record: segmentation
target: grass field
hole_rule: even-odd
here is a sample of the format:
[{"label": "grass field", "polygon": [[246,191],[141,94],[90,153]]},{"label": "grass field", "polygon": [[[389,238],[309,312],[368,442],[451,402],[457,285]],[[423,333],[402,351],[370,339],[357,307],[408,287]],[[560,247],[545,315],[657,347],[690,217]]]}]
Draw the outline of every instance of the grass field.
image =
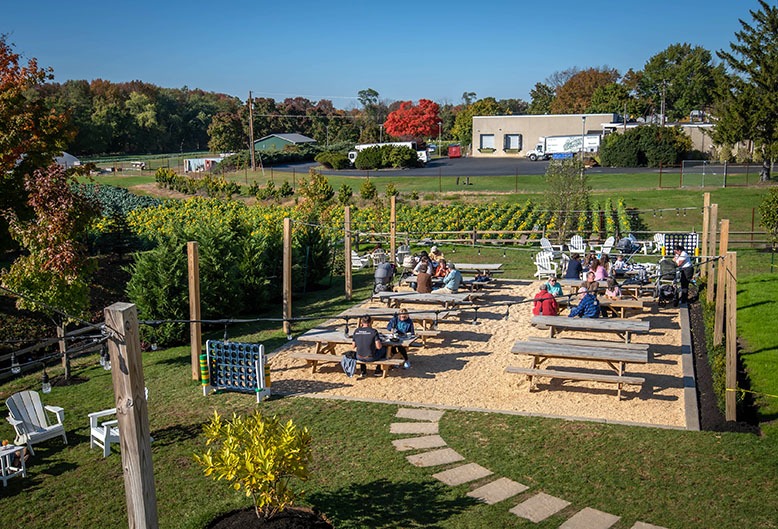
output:
[{"label": "grass field", "polygon": [[[325,512],[338,528],[473,527],[558,527],[566,517],[586,506],[622,516],[615,529],[628,529],[638,520],[670,528],[698,529],[718,527],[774,528],[778,497],[778,481],[775,476],[778,431],[767,423],[762,435],[709,432],[688,432],[502,415],[448,411],[441,422],[441,437],[467,460],[531,487],[527,493],[509,502],[488,506],[467,498],[468,485],[450,488],[431,477],[435,470],[412,467],[391,445],[390,427],[398,406],[298,398],[274,398],[259,408],[310,428],[314,439],[314,463],[306,503]],[[87,413],[112,406],[111,374],[101,369],[94,356],[75,361],[74,373],[85,382],[71,386],[56,386],[44,403],[64,406],[70,444],[64,448],[58,439],[37,446],[27,479],[12,479],[0,499],[0,511],[14,514],[15,527],[31,529],[57,527],[126,527],[121,459],[117,452],[103,460],[99,450],[89,450]],[[253,395],[226,393],[202,398],[200,387],[191,381],[187,346],[144,354],[144,370],[148,388],[153,457],[161,527],[197,529],[222,512],[250,505],[250,499],[202,475],[191,454],[203,448],[201,426],[215,409],[225,414],[250,412],[256,405]],[[572,501],[570,509],[537,525],[522,521],[508,512],[510,506],[540,491]],[[342,278],[335,278],[331,287],[314,292],[294,303],[294,313],[321,318],[348,306],[342,295]],[[230,326],[228,336],[235,341],[261,341],[271,350],[287,341],[276,322]],[[39,387],[39,373],[0,385],[1,399],[18,390]],[[372,281],[371,270],[355,274],[355,299],[367,297]],[[0,438],[13,438],[9,424],[0,423]],[[296,323],[293,331],[298,334],[316,322]],[[206,337],[222,338],[223,328],[209,330]],[[476,254],[460,253],[470,261],[480,257]],[[49,373],[55,377],[61,370],[53,367]],[[495,257],[481,252],[485,261]],[[764,291],[766,300],[775,293]]]},{"label": "grass field", "polygon": [[[771,326],[778,316],[778,275],[768,275],[772,255],[742,248],[738,253],[738,331],[744,343],[743,359],[761,407],[761,435],[717,432],[689,432],[448,410],[441,422],[441,437],[467,460],[531,487],[523,496],[491,506],[475,502],[465,495],[470,486],[448,487],[431,477],[435,470],[412,467],[392,446],[389,430],[398,406],[298,398],[274,398],[259,408],[311,428],[314,440],[314,465],[306,502],[326,513],[337,528],[394,528],[418,527],[455,528],[508,527],[557,528],[570,514],[587,506],[621,516],[614,529],[630,529],[637,520],[677,529],[735,528],[776,529],[778,505],[778,367],[775,361],[778,344]],[[44,403],[64,406],[70,444],[64,448],[58,439],[38,446],[26,479],[13,479],[0,497],[0,508],[14,527],[35,529],[57,527],[127,527],[121,461],[117,452],[105,459],[88,445],[87,413],[113,406],[111,378],[92,357],[76,360],[74,369],[83,384],[55,387]],[[230,393],[202,397],[200,387],[190,380],[189,348],[181,347],[144,354],[153,444],[152,449],[161,527],[197,529],[219,514],[251,504],[246,497],[202,475],[191,455],[202,448],[201,426],[215,409],[225,414],[249,412],[255,408],[254,396]],[[700,229],[701,213],[651,215],[650,209],[702,207],[702,192],[698,189],[658,189],[658,174],[638,175],[591,175],[595,196],[623,196],[629,207],[638,208],[647,231]],[[483,200],[525,200],[527,196],[515,193],[516,176],[472,178],[468,187],[435,178],[374,178],[380,190],[391,181],[403,192],[415,190],[431,199],[470,201],[476,191]],[[507,277],[530,277],[535,270],[530,260],[537,249],[486,247],[443,247],[448,257],[461,262],[504,262]],[[719,218],[730,218],[734,231],[750,231],[752,209],[758,206],[765,188],[708,188],[719,207]],[[323,318],[353,304],[344,300],[342,278],[335,277],[329,288],[311,292],[293,303],[294,314]],[[512,505],[540,491],[572,501],[570,509],[536,525],[507,512]],[[229,339],[262,342],[269,351],[287,342],[276,322],[229,326]],[[40,373],[0,385],[0,400],[18,390],[40,388]],[[150,174],[123,175],[98,176],[100,182],[127,187],[154,181]],[[355,274],[355,300],[366,298],[372,285],[372,269]],[[519,177],[521,193],[538,195],[544,191],[542,177]],[[336,189],[345,182],[357,191],[363,178],[333,177],[329,180]],[[0,422],[0,439],[13,438],[9,424]],[[294,324],[295,335],[317,324],[312,321]],[[275,184],[302,176],[274,173]],[[222,338],[225,329],[206,329],[207,337]],[[672,185],[672,175],[665,174],[662,185]],[[263,316],[278,317],[277,307]]]}]

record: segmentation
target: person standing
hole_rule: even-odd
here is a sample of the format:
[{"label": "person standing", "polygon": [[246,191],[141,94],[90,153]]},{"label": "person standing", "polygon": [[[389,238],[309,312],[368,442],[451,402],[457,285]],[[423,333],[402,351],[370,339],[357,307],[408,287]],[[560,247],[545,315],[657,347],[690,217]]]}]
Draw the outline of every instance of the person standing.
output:
[{"label": "person standing", "polygon": [[533,307],[532,311],[534,315],[554,316],[558,315],[558,305],[554,296],[547,291],[547,284],[540,284],[539,291],[533,299]]},{"label": "person standing", "polygon": [[[386,356],[386,350],[383,346],[378,332],[372,326],[372,319],[370,315],[361,316],[359,326],[352,335],[353,345],[356,351],[357,360],[361,363],[361,374],[363,377],[367,376],[367,368],[364,362],[371,362],[384,359]],[[383,374],[381,366],[376,366],[375,376],[380,376]]]},{"label": "person standing", "polygon": [[691,258],[682,245],[679,244],[674,247],[674,258],[673,260],[680,271],[681,295],[681,303],[688,303],[688,289],[694,273],[694,269],[692,263]]},{"label": "person standing", "polygon": [[565,275],[565,279],[581,279],[583,270],[583,266],[579,254],[573,253],[571,258],[567,264]]}]

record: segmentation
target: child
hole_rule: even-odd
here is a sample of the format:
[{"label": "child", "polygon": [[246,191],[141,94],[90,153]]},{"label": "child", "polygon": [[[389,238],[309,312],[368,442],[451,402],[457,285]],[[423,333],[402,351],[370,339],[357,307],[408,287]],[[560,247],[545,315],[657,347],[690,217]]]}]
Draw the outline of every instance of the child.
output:
[{"label": "child", "polygon": [[609,299],[621,299],[622,295],[619,285],[613,277],[607,278],[607,285],[605,293],[605,297]]}]

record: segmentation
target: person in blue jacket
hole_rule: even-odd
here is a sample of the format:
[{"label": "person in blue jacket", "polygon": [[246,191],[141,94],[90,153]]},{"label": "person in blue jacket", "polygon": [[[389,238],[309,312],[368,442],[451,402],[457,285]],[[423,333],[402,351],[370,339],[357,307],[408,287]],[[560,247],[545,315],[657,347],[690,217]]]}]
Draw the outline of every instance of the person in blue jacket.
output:
[{"label": "person in blue jacket", "polygon": [[[387,328],[391,332],[396,333],[397,337],[403,337],[413,335],[415,334],[413,323],[408,313],[407,309],[402,308],[400,312],[390,319]],[[396,345],[395,348],[401,355],[404,361],[403,368],[406,369],[410,368],[410,363],[408,358],[407,349],[403,346]]]},{"label": "person in blue jacket", "polygon": [[595,294],[590,293],[586,287],[580,287],[578,291],[579,297],[579,302],[577,306],[573,307],[568,317],[598,318],[600,314],[600,304]]}]

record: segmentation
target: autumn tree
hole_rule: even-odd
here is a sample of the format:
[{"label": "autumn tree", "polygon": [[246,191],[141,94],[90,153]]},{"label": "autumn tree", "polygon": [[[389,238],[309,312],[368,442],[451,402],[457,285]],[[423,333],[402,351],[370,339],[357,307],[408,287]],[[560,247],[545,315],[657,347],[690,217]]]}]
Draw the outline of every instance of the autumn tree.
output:
[{"label": "autumn tree", "polygon": [[547,189],[545,196],[545,202],[546,208],[553,212],[556,219],[555,229],[560,240],[564,239],[571,232],[575,230],[575,225],[581,211],[588,210],[590,190],[591,191],[586,173],[583,169],[581,160],[567,160],[551,161],[545,175],[545,181]]},{"label": "autumn tree", "polygon": [[401,103],[399,108],[389,114],[384,125],[386,131],[389,135],[407,140],[417,138],[427,138],[436,135],[438,131],[439,115],[439,105],[431,100],[420,99],[418,105],[413,105],[412,101],[406,101]]},{"label": "autumn tree", "polygon": [[[88,306],[88,286],[85,273],[87,269],[84,237],[87,226],[100,211],[97,202],[74,190],[75,177],[67,175],[64,169],[55,163],[46,168],[37,170],[24,178],[24,188],[29,194],[28,204],[34,213],[34,220],[23,220],[11,210],[5,213],[13,237],[28,252],[16,260],[2,277],[3,286],[27,295],[33,299],[58,308],[75,315],[81,315]],[[38,310],[46,308],[26,299],[20,298],[17,303],[19,308]]]},{"label": "autumn tree", "polygon": [[759,180],[766,181],[770,179],[771,167],[778,153],[778,7],[770,5],[763,0],[759,0],[761,8],[757,11],[749,11],[754,21],[752,25],[740,19],[742,30],[735,33],[737,42],[730,44],[730,51],[719,51],[718,55],[736,75],[732,77],[730,86],[724,93],[718,106],[719,121],[716,125],[714,138],[721,143],[733,143],[745,140],[752,140],[760,151],[763,164]]},{"label": "autumn tree", "polygon": [[561,86],[556,91],[555,97],[551,104],[551,112],[557,114],[584,113],[589,108],[593,95],[598,88],[608,85],[617,81],[620,77],[617,70],[606,67],[600,68],[589,68],[573,75]]},{"label": "autumn tree", "polygon": [[[52,70],[40,68],[33,57],[25,65],[21,64],[19,55],[14,52],[5,35],[0,35],[0,189],[0,211],[10,210],[19,218],[27,218],[30,212],[26,207],[26,193],[24,189],[24,176],[51,163],[55,156],[60,155],[73,133],[68,129],[66,115],[48,109],[39,91],[46,81],[52,78]],[[0,220],[0,248],[9,245],[8,225]]]}]

